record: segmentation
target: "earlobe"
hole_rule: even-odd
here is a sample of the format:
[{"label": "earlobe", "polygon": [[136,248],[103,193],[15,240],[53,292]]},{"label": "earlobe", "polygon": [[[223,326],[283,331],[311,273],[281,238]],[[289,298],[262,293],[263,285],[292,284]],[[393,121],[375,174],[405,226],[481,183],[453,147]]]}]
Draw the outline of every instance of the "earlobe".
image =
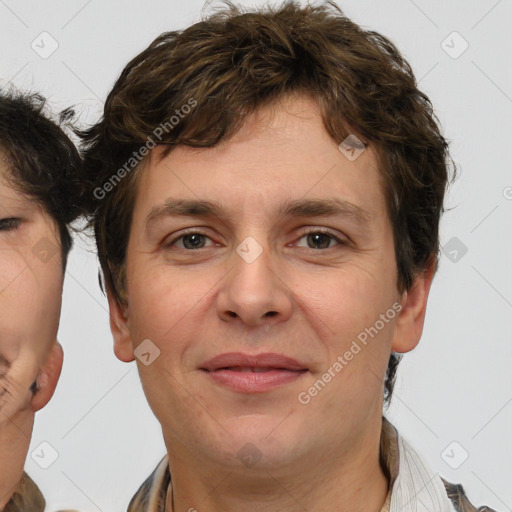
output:
[{"label": "earlobe", "polygon": [[434,274],[436,265],[435,260],[426,270],[415,278],[412,285],[408,291],[404,291],[400,300],[402,308],[396,322],[392,345],[392,351],[400,353],[408,352],[414,349],[418,344],[422,334],[426,311],[428,297]]},{"label": "earlobe", "polygon": [[61,372],[63,361],[63,351],[61,346],[56,340],[36,380],[34,388],[34,394],[31,400],[31,409],[35,412],[43,408],[49,401],[53,395]]},{"label": "earlobe", "polygon": [[124,362],[130,362],[135,359],[128,323],[127,315],[125,309],[119,303],[117,298],[111,289],[107,285],[107,295],[109,306],[110,326],[114,341],[114,352],[117,358]]}]

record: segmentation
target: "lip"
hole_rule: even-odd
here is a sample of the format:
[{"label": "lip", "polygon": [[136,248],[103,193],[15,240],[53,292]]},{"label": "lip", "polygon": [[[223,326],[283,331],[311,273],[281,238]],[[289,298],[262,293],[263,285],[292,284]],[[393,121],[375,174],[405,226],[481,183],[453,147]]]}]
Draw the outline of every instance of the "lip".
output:
[{"label": "lip", "polygon": [[251,355],[233,352],[219,355],[205,362],[200,368],[216,383],[241,393],[259,393],[269,391],[298,379],[308,371],[307,367],[296,360],[280,354],[270,353]]}]

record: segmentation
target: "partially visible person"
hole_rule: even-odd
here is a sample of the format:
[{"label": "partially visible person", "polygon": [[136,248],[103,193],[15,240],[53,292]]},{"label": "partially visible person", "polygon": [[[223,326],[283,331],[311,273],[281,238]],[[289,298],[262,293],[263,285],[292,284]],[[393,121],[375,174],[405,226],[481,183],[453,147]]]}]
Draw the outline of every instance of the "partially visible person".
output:
[{"label": "partially visible person", "polygon": [[[81,186],[78,176],[81,161],[75,146],[62,128],[45,113],[45,101],[40,95],[0,91],[0,510],[11,512],[39,512],[45,509],[45,500],[37,486],[23,470],[33,428],[35,412],[44,407],[53,395],[63,364],[63,351],[57,340],[64,277],[67,259],[72,243],[70,225],[79,215],[79,198]],[[59,121],[65,122],[66,116],[64,112]]]}]

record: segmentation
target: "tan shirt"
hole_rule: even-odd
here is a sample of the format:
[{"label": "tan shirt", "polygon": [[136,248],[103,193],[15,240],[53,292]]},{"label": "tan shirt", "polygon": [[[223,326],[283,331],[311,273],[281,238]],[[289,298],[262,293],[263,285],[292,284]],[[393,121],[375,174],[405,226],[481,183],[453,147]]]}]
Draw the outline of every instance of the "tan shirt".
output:
[{"label": "tan shirt", "polygon": [[41,492],[37,486],[25,472],[22,477],[11,499],[3,510],[3,512],[44,512],[46,503],[44,498]]},{"label": "tan shirt", "polygon": [[[3,510],[2,512],[45,512],[46,508],[46,503],[44,497],[38,487],[26,473],[23,473],[22,477],[11,499]],[[79,511],[67,509],[68,510],[61,510],[58,512],[77,512]]]}]

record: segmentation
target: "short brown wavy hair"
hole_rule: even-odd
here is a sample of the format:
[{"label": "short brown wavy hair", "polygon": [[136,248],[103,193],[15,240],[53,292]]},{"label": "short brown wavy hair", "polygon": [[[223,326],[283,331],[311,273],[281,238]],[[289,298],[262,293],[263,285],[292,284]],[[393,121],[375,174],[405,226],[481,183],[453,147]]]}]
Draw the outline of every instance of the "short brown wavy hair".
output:
[{"label": "short brown wavy hair", "polygon": [[[147,142],[155,139],[155,129],[178,114],[182,106],[193,100],[198,105],[158,139],[158,143],[168,145],[167,154],[174,146],[211,147],[230,138],[256,109],[291,93],[307,93],[319,103],[326,131],[339,143],[352,133],[375,147],[383,180],[388,212],[393,227],[399,291],[410,289],[415,276],[437,262],[439,246],[438,228],[448,177],[448,144],[442,135],[429,98],[419,90],[411,68],[391,41],[378,33],[363,29],[346,17],[334,2],[304,6],[290,0],[278,8],[267,7],[246,11],[228,2],[224,8],[184,30],[163,33],[125,67],[106,100],[103,119],[82,134],[86,177],[91,186],[87,207],[95,234],[101,266],[107,287],[112,290],[120,304],[125,303],[124,265],[136,189],[136,179],[141,166],[135,161],[126,166]],[[390,400],[399,356],[392,353],[385,382],[385,399]]]}]

